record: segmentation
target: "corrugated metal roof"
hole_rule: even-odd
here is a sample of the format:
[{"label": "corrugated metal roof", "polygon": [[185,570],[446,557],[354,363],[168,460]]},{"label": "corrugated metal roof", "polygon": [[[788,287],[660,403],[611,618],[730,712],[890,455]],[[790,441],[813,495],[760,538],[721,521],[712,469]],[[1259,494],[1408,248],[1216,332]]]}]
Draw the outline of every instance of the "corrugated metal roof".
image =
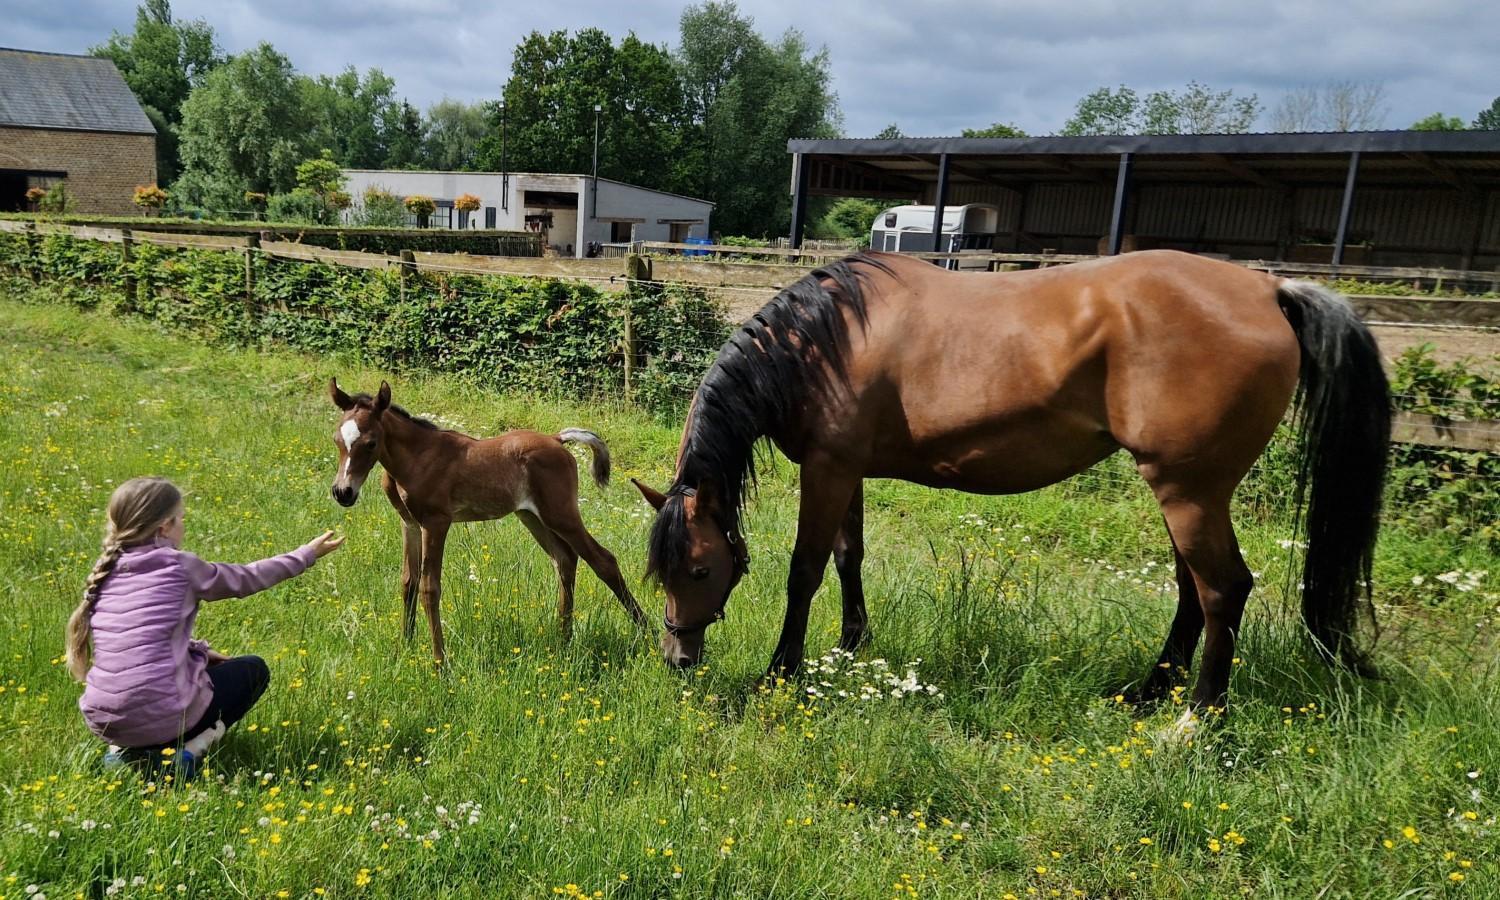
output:
[{"label": "corrugated metal roof", "polygon": [[1500,131],[1427,132],[1421,131],[1159,135],[1116,135],[1071,137],[843,139],[795,139],[788,141],[788,152],[858,157],[951,154],[959,156],[1062,155],[1114,155],[1125,152],[1140,154],[1325,154],[1358,151],[1373,153],[1500,153]]},{"label": "corrugated metal roof", "polygon": [[112,61],[94,57],[0,48],[0,125],[156,135],[155,129]]}]

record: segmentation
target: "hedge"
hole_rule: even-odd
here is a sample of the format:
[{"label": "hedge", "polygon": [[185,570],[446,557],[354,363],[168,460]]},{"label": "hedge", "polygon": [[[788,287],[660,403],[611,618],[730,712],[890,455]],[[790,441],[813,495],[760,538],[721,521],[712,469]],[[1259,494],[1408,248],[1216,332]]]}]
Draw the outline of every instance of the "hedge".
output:
[{"label": "hedge", "polygon": [[59,302],[157,321],[170,328],[211,342],[245,346],[279,345],[315,353],[352,353],[363,361],[395,370],[456,373],[489,387],[554,392],[577,396],[618,393],[623,387],[624,315],[629,309],[634,343],[634,398],[652,408],[675,408],[687,398],[731,330],[720,306],[699,288],[639,286],[611,294],[589,285],[554,279],[349,268],[251,255],[253,295],[245,293],[245,255],[235,252],[136,244],[126,265],[119,246],[59,235],[0,234],[0,276],[9,295],[34,302]]},{"label": "hedge", "polygon": [[394,229],[256,222],[206,222],[135,217],[113,217],[0,215],[0,218],[114,228],[125,227],[155,232],[228,236],[263,234],[272,239],[298,242],[326,248],[398,255],[403,250],[529,257],[542,256],[541,235],[532,232],[500,230]]}]

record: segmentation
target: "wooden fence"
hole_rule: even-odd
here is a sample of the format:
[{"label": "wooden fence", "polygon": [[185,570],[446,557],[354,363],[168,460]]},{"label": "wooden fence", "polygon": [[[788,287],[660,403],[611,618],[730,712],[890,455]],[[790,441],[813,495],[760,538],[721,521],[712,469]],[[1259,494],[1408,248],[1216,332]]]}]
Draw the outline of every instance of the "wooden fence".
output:
[{"label": "wooden fence", "polygon": [[[260,239],[257,235],[203,235],[0,219],[0,232],[54,235],[121,245],[126,259],[134,243],[246,254],[246,293],[253,291],[249,253],[259,253],[271,258],[370,269],[402,266],[438,273],[556,278],[587,281],[604,290],[622,290],[632,282],[689,284],[713,290],[738,291],[750,295],[757,306],[766,295],[808,274],[807,253],[783,248],[748,248],[777,261],[772,263],[741,263],[701,257],[630,255],[624,258],[580,259],[479,256],[469,254],[402,251],[399,256],[324,248],[293,242]],[[1356,295],[1350,299],[1363,318],[1384,323],[1500,329],[1500,301]],[[1397,416],[1393,438],[1402,443],[1500,453],[1500,420],[1467,421],[1404,411]],[[1060,265],[1096,257],[992,253],[998,264]],[[637,251],[706,250],[743,256],[747,248],[649,242],[637,245]],[[1305,270],[1333,268],[1311,264],[1295,264],[1295,274],[1316,274]],[[908,254],[925,259],[947,259],[969,254]],[[1258,262],[1245,265],[1283,274],[1293,273]],[[1438,279],[1440,270],[1420,270],[1428,278]],[[1371,267],[1340,267],[1342,273]]]}]

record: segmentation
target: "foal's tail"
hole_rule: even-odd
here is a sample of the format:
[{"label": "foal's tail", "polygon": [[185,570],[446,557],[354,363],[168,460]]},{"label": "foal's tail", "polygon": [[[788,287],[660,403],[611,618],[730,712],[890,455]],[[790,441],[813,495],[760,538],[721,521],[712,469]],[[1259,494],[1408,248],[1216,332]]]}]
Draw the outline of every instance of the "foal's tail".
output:
[{"label": "foal's tail", "polygon": [[1294,405],[1298,423],[1299,467],[1295,506],[1308,543],[1302,576],[1304,620],[1323,656],[1366,674],[1370,671],[1367,659],[1355,641],[1355,631],[1362,614],[1374,622],[1371,600],[1371,572],[1390,442],[1392,413],[1388,384],[1374,338],[1344,298],[1318,285],[1285,280],[1278,289],[1278,302],[1294,329],[1302,350],[1299,382]]},{"label": "foal's tail", "polygon": [[576,428],[567,428],[556,436],[563,443],[581,443],[589,447],[592,452],[592,477],[597,486],[603,488],[607,486],[610,478],[611,465],[609,451],[604,441],[592,431]]}]

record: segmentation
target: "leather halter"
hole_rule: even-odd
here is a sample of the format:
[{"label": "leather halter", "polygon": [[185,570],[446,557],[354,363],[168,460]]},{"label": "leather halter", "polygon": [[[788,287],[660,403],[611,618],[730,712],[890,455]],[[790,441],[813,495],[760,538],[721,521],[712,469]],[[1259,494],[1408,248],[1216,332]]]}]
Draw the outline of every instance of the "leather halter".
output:
[{"label": "leather halter", "polygon": [[[724,537],[730,548],[734,559],[734,569],[733,574],[717,606],[707,620],[695,625],[683,625],[674,622],[663,612],[663,625],[666,633],[674,637],[679,637],[700,633],[706,630],[708,626],[724,619],[728,600],[732,592],[742,578],[749,570],[750,558],[747,546],[737,531],[729,528],[723,528]],[[687,497],[696,496],[696,489],[680,486],[672,492]]]}]

